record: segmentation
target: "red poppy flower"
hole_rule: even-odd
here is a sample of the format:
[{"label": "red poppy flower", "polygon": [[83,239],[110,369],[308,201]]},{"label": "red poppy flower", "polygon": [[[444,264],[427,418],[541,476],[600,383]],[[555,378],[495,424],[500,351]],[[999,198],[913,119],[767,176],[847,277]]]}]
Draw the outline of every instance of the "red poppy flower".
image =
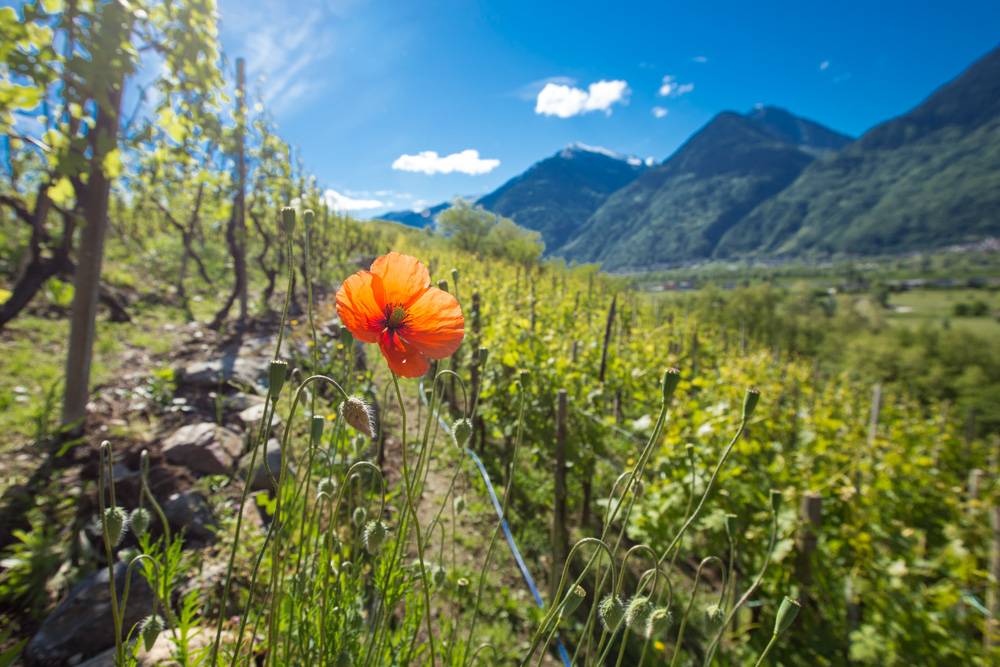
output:
[{"label": "red poppy flower", "polygon": [[398,375],[406,377],[421,377],[431,367],[427,358],[442,359],[454,353],[464,338],[464,319],[459,304],[453,295],[430,285],[428,269],[414,257],[394,252],[374,260],[370,271],[361,271],[346,279],[337,294],[337,311],[343,325],[359,340],[369,343],[377,343],[391,370]]}]

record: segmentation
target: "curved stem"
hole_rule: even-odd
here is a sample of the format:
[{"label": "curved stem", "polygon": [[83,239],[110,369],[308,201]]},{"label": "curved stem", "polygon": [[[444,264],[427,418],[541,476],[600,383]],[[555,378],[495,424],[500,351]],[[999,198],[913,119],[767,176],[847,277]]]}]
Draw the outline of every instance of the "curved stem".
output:
[{"label": "curved stem", "polygon": [[724,563],[718,558],[714,556],[709,556],[702,560],[697,569],[692,590],[692,594],[680,623],[677,640],[675,646],[674,654],[669,667],[675,667],[680,654],[680,650],[687,621],[690,614],[700,581],[703,568],[709,561],[713,560],[718,561],[723,579],[723,583],[722,587],[724,596],[726,585],[726,571]]}]

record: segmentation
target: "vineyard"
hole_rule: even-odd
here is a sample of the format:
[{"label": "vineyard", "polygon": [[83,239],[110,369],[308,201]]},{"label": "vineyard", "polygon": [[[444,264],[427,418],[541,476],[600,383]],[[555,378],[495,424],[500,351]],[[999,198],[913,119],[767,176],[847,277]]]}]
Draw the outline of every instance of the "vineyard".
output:
[{"label": "vineyard", "polygon": [[[219,57],[212,4],[39,2],[0,10],[0,156],[0,433],[4,478],[0,509],[0,666],[13,665],[684,665],[991,665],[1000,660],[1000,504],[998,500],[1000,356],[995,340],[964,329],[890,327],[878,298],[767,284],[666,296],[639,291],[636,280],[542,256],[536,234],[461,202],[443,216],[437,231],[353,220],[335,212],[318,184],[278,135],[263,104],[245,91],[242,70]],[[400,330],[421,372],[399,365],[399,349],[359,328],[345,309],[345,289],[364,281],[382,332]],[[139,87],[144,53],[156,53],[162,75]],[[404,283],[413,295],[406,302],[386,297]],[[239,82],[231,99],[224,79],[228,72]],[[441,325],[454,302],[462,318]]]}]

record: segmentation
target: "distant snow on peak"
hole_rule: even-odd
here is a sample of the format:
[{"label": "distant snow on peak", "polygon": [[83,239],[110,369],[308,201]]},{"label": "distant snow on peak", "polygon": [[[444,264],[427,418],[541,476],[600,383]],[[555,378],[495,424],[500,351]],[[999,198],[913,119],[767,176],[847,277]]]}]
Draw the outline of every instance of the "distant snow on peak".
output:
[{"label": "distant snow on peak", "polygon": [[617,160],[623,161],[632,166],[638,167],[644,164],[650,166],[652,158],[646,160],[633,156],[625,156],[604,147],[587,145],[581,142],[572,142],[565,147],[558,156],[565,158],[571,158],[576,154],[582,152],[586,152],[598,154]]}]

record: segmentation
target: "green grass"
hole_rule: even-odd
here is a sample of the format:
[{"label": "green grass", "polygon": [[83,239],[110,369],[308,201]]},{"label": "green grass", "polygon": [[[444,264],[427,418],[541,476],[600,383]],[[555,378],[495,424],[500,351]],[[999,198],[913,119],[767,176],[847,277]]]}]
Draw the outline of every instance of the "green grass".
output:
[{"label": "green grass", "polygon": [[[898,310],[890,314],[890,321],[915,328],[924,325],[943,326],[946,321],[950,326],[963,328],[985,336],[993,336],[1000,335],[1000,323],[993,314],[1000,309],[1000,293],[994,291],[975,289],[942,289],[938,290],[914,290],[889,295],[889,304]],[[956,305],[962,303],[971,304],[977,301],[983,301],[988,305],[990,314],[982,317],[955,317],[953,313]]]}]

